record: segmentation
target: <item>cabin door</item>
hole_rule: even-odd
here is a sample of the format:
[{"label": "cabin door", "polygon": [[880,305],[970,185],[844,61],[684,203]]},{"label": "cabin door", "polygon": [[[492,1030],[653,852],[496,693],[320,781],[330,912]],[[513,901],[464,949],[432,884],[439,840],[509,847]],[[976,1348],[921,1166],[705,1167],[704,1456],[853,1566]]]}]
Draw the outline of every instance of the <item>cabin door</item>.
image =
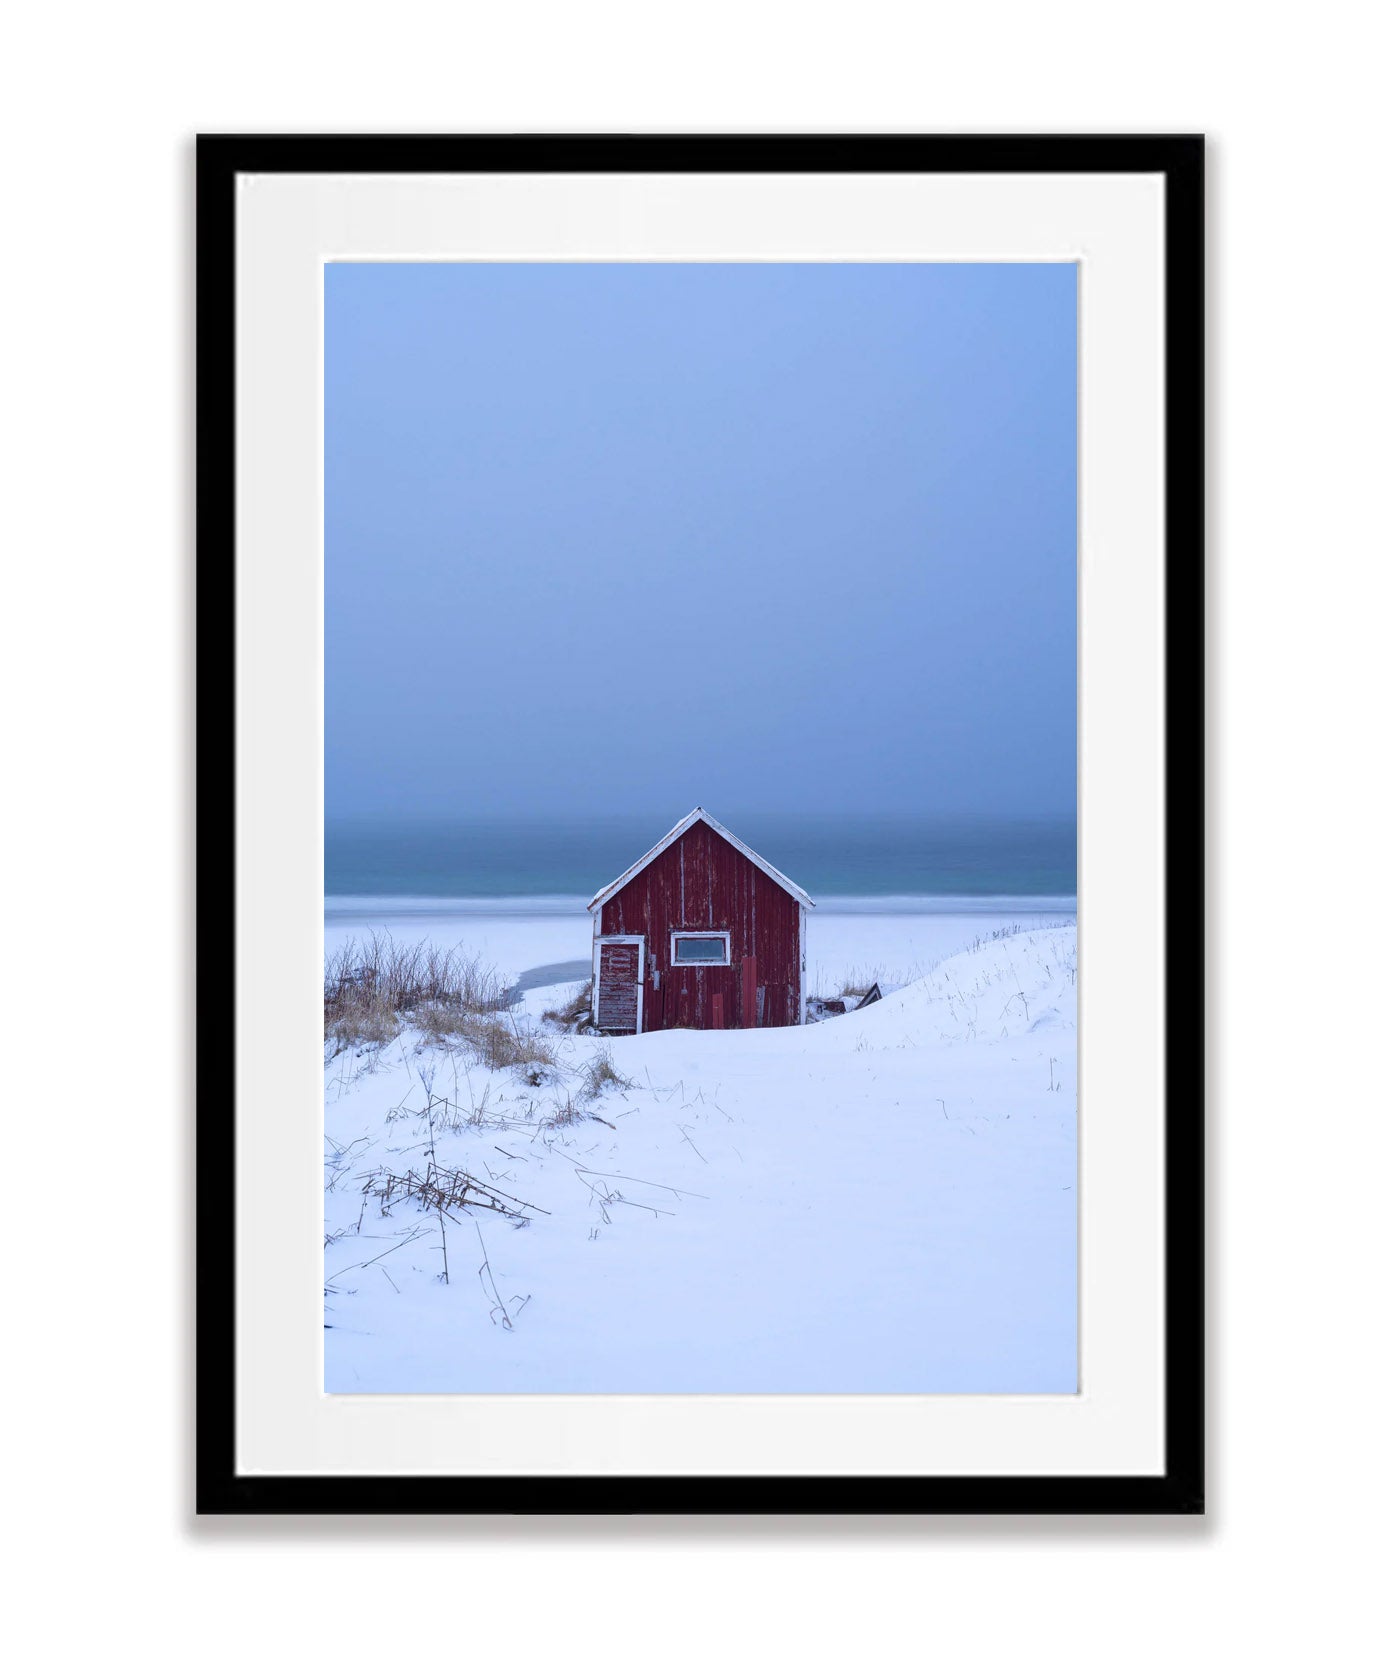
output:
[{"label": "cabin door", "polygon": [[642,936],[618,936],[601,939],[599,945],[596,1012],[596,1025],[603,1032],[636,1033],[641,1032],[644,970]]}]

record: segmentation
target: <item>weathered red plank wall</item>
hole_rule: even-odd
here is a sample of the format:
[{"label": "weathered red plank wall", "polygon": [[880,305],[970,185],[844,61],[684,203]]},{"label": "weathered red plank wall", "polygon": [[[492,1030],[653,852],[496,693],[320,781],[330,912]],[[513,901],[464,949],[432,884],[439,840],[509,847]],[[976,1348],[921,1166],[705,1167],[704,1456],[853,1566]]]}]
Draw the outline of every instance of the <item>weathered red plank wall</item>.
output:
[{"label": "weathered red plank wall", "polygon": [[[646,972],[643,993],[643,1031],[682,1026],[706,1029],[714,1025],[717,996],[725,1025],[798,1025],[800,1004],[800,905],[736,848],[702,822],[697,822],[601,908],[601,936],[623,933],[646,935]],[[671,932],[730,931],[730,964],[725,967],[670,967]],[[758,1020],[746,1019],[742,964],[745,955],[754,958],[751,1003]]]}]

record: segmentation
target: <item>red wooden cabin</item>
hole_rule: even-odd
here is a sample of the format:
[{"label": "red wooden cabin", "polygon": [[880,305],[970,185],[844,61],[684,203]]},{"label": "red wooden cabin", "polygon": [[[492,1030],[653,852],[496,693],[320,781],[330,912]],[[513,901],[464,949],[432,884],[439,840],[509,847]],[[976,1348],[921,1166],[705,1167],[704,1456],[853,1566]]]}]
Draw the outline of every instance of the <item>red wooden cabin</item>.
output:
[{"label": "red wooden cabin", "polygon": [[715,1028],[799,1025],[804,1020],[806,1000],[805,964],[807,893],[761,858],[699,806],[592,900],[594,1020],[604,1033],[630,1033],[680,1027]]}]

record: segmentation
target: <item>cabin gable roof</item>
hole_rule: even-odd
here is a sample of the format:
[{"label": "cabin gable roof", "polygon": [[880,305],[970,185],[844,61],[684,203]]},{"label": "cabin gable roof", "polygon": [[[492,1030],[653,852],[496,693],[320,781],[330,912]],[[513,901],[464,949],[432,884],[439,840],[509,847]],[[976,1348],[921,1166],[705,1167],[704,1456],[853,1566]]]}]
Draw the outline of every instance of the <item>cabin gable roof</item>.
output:
[{"label": "cabin gable roof", "polygon": [[736,849],[786,893],[807,908],[813,907],[813,900],[803,889],[771,865],[701,807],[697,806],[622,874],[595,894],[587,906],[591,912],[611,898],[644,870],[695,824],[702,822]]}]

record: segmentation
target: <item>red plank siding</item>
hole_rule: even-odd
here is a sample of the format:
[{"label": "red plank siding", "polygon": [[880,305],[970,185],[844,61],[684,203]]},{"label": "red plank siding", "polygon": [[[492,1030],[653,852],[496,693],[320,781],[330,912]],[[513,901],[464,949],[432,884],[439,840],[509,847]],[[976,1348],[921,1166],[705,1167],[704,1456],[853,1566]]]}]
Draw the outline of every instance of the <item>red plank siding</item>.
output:
[{"label": "red plank siding", "polygon": [[[600,935],[639,934],[646,938],[642,1031],[674,1027],[710,1028],[717,1023],[778,1026],[798,1024],[801,992],[801,905],[724,837],[700,821],[689,828],[600,907]],[[726,966],[696,967],[670,964],[672,932],[729,932],[730,960]]]}]

